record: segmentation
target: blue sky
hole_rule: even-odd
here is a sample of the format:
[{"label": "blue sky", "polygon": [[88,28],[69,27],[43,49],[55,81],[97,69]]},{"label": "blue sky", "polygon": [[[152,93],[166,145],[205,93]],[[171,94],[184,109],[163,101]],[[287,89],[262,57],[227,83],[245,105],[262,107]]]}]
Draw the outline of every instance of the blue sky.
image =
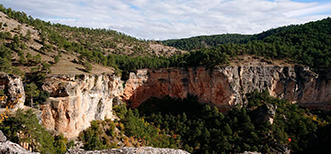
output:
[{"label": "blue sky", "polygon": [[235,0],[144,0],[43,0],[2,0],[2,4],[6,7],[10,7],[15,10],[23,11],[34,17],[55,23],[60,23],[73,26],[113,29],[138,38],[157,40],[181,38],[202,35],[206,35],[230,33],[251,34],[258,33],[269,29],[291,24],[299,24],[323,19],[331,16],[331,2],[327,0]]}]

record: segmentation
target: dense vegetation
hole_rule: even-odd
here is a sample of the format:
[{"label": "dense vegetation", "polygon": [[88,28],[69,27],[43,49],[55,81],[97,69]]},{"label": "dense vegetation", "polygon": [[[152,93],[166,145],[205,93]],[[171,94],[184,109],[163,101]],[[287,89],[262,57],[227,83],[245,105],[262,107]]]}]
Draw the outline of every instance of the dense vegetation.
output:
[{"label": "dense vegetation", "polygon": [[251,40],[251,39],[253,35],[230,34],[224,34],[220,35],[202,36],[190,37],[192,38],[177,39],[165,40],[161,42],[166,45],[175,47],[183,50],[187,50],[188,51],[201,49],[206,48],[215,47],[222,44],[233,43],[245,43]]},{"label": "dense vegetation", "polygon": [[4,121],[0,124],[0,128],[10,141],[17,143],[28,145],[27,148],[33,151],[39,152],[47,154],[55,153],[59,154],[67,152],[66,146],[71,147],[65,138],[61,135],[53,137],[44,127],[39,124],[39,121],[35,115],[32,110],[23,111],[19,109],[14,116],[10,116]]},{"label": "dense vegetation", "polygon": [[209,48],[204,50],[203,54],[211,52],[208,50],[217,51],[210,55],[210,57],[217,56],[224,52],[230,57],[238,55],[249,54],[261,56],[271,59],[284,59],[291,60],[294,62],[310,66],[316,68],[331,68],[330,62],[331,48],[331,18],[327,18],[322,20],[300,25],[291,25],[269,30],[259,34],[251,35],[235,35],[233,34],[195,37],[187,39],[171,40],[164,41],[164,43],[178,48],[190,50],[195,50],[203,48]]},{"label": "dense vegetation", "polygon": [[85,150],[96,150],[112,148],[116,148],[117,146],[117,144],[113,142],[113,144],[110,139],[114,138],[115,137],[114,128],[115,130],[115,125],[111,120],[107,119],[104,121],[92,121],[90,127],[82,132],[81,133],[79,137],[80,140],[83,141]]},{"label": "dense vegetation", "polygon": [[[323,130],[325,134],[326,129],[330,126],[330,117],[326,116],[327,121],[321,119],[315,115],[311,114],[308,110],[302,109],[295,105],[293,105],[286,101],[269,97],[267,92],[263,94],[255,92],[249,96],[250,105],[243,108],[235,108],[229,112],[226,117],[214,107],[199,104],[193,97],[182,100],[176,100],[169,98],[161,99],[153,99],[139,107],[139,111],[146,116],[145,119],[161,129],[165,129],[167,133],[173,133],[180,137],[183,148],[189,152],[198,153],[234,153],[246,151],[259,151],[265,153],[275,153],[276,146],[284,147],[288,146],[293,153],[302,153],[304,149],[308,147],[310,139],[316,132],[317,128]],[[255,123],[252,115],[249,111],[265,103],[269,103],[278,105],[275,119],[272,125],[268,122],[260,124]],[[321,133],[319,139],[326,140],[330,143],[330,138],[326,139]]]},{"label": "dense vegetation", "polygon": [[121,118],[121,121],[116,120],[113,122],[107,118],[105,121],[92,121],[90,127],[81,133],[79,139],[84,142],[84,150],[98,150],[102,149],[115,148],[120,146],[119,141],[125,146],[133,146],[137,147],[142,146],[148,146],[159,147],[166,148],[164,147],[175,148],[179,148],[179,139],[172,136],[168,136],[165,131],[155,127],[141,118],[136,110],[127,109],[124,105],[120,105],[114,107],[117,116]]},{"label": "dense vegetation", "polygon": [[[80,138],[84,141],[84,148],[89,150],[116,147],[116,143],[122,142],[127,146],[146,146],[161,147],[180,148],[193,153],[237,153],[247,151],[257,151],[265,153],[275,153],[285,151],[288,149],[293,153],[324,153],[331,150],[327,145],[331,143],[330,128],[331,116],[330,112],[314,111],[310,111],[299,107],[284,100],[277,99],[269,96],[268,92],[247,94],[249,104],[244,108],[237,107],[232,110],[226,115],[222,114],[216,107],[198,103],[196,98],[191,96],[184,100],[174,99],[167,97],[162,99],[152,98],[135,110],[127,109],[124,105],[114,107],[116,114],[122,120],[113,122],[108,120],[104,121],[94,121],[89,129],[83,132]],[[276,114],[272,125],[269,121],[257,121],[257,116],[255,110],[267,103],[277,105]],[[120,131],[115,131],[115,126]]]}]

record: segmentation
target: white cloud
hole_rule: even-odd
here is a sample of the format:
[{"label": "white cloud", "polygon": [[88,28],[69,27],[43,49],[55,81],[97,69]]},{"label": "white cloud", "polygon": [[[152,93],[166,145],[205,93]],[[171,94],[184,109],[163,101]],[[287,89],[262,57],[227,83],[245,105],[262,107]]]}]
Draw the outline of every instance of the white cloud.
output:
[{"label": "white cloud", "polygon": [[98,28],[107,28],[114,29],[139,38],[156,39],[161,39],[180,38],[201,35],[206,35],[228,33],[239,33],[248,34],[257,33],[268,29],[290,24],[296,24],[324,18],[330,15],[331,2],[321,3],[316,2],[312,3],[306,3],[294,2],[290,0],[278,0],[274,1],[258,0],[171,0],[164,1],[160,0],[73,0],[69,1],[63,0],[51,0],[47,1],[43,0],[3,0],[4,7],[10,7],[16,10],[23,11],[31,15],[36,18],[40,18],[49,21],[75,26],[80,26]]}]

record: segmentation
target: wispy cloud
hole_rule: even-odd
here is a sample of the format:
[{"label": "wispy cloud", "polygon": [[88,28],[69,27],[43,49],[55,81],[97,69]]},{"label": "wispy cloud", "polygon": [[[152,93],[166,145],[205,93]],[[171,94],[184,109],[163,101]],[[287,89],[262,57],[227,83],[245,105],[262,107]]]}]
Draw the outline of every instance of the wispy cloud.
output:
[{"label": "wispy cloud", "polygon": [[39,0],[3,0],[2,3],[7,7],[26,12],[34,17],[53,22],[76,26],[114,29],[139,38],[156,39],[161,39],[180,38],[201,35],[206,35],[228,33],[239,33],[248,34],[257,33],[272,28],[290,24],[297,24],[320,19],[331,16],[331,2],[302,2],[287,0],[221,0],[169,0],[165,1],[159,0],[73,0],[69,1],[63,0],[53,0],[49,1]]}]

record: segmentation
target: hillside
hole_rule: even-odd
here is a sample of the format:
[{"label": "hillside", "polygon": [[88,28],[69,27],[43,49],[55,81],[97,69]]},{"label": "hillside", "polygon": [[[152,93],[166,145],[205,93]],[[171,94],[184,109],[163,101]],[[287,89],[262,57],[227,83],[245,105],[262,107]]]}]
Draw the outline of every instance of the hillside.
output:
[{"label": "hillside", "polygon": [[116,60],[131,57],[168,57],[175,54],[183,54],[185,51],[163,45],[154,41],[150,41],[140,40],[112,30],[100,29],[80,28],[57,24],[53,24],[28,16],[23,12],[14,11],[9,8],[7,9],[0,5],[0,23],[1,35],[0,39],[1,47],[1,57],[6,59],[1,59],[1,71],[9,73],[20,74],[34,72],[30,69],[47,72],[49,74],[77,74],[88,73],[99,74],[105,72],[114,72],[113,67],[117,68],[117,64]]},{"label": "hillside", "polygon": [[[40,71],[40,65],[49,65],[49,73],[58,74],[78,74],[85,73],[83,66],[72,62],[72,60],[77,59],[77,54],[69,54],[64,51],[60,51],[60,56],[58,57],[61,62],[55,64],[54,58],[59,54],[57,51],[56,46],[52,46],[49,42],[42,43],[41,34],[40,36],[39,31],[32,26],[25,24],[20,23],[15,20],[10,18],[6,15],[0,11],[0,23],[2,24],[1,35],[2,33],[1,42],[1,49],[4,50],[11,51],[11,55],[7,53],[8,57],[2,52],[3,58],[5,57],[9,59],[11,59],[11,63],[13,67],[10,71],[10,69],[2,68],[2,71],[7,72],[16,73],[18,74],[31,72],[31,68],[38,68]],[[93,65],[92,73],[103,73],[99,71],[103,69],[103,72],[113,72],[111,69],[97,65]],[[40,63],[36,63],[34,57],[38,59],[38,53],[40,56]],[[15,68],[19,68],[22,72],[16,72]],[[48,47],[52,47],[52,49],[44,49]]]},{"label": "hillside", "polygon": [[190,37],[192,38],[176,39],[166,40],[162,41],[163,44],[181,49],[186,50],[196,50],[206,48],[216,47],[217,45],[231,43],[245,43],[252,39],[253,35],[230,34],[222,34],[220,35],[202,36]]},{"label": "hillside", "polygon": [[173,39],[161,41],[163,44],[175,47],[180,49],[191,50],[196,50],[204,48],[210,48],[218,46],[218,45],[234,43],[235,44],[246,44],[251,41],[261,41],[270,43],[276,40],[282,42],[289,41],[288,44],[296,45],[297,43],[302,44],[306,43],[304,38],[315,38],[314,42],[323,42],[327,43],[327,36],[330,32],[330,26],[329,28],[330,21],[330,17],[322,20],[299,25],[292,25],[275,28],[256,34],[252,35],[232,34],[227,34],[204,36],[198,36],[189,38],[177,39]]}]

